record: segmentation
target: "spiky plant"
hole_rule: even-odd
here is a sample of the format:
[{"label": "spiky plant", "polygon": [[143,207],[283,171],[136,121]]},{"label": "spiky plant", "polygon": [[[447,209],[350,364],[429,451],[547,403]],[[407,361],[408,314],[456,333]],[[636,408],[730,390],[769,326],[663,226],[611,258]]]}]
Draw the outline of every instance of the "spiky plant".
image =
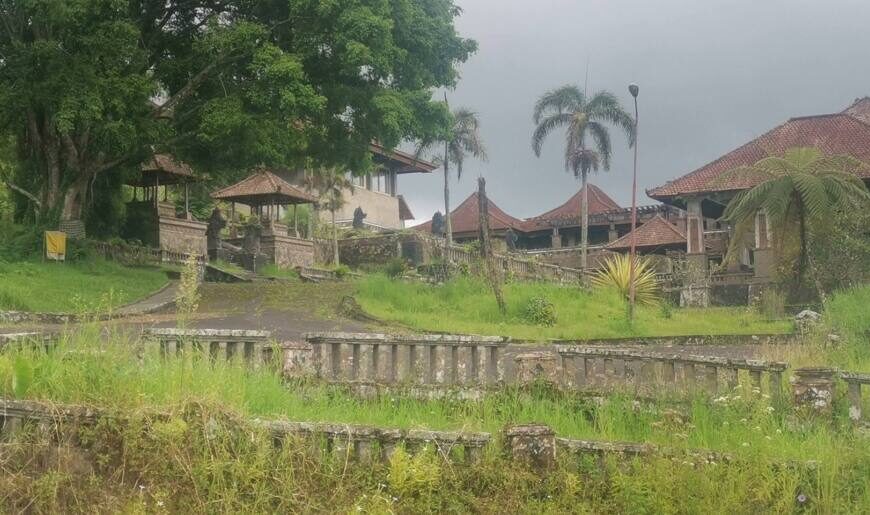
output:
[{"label": "spiky plant", "polygon": [[487,153],[480,134],[480,122],[475,112],[463,107],[451,112],[451,123],[448,135],[442,139],[430,138],[421,141],[416,152],[418,156],[430,151],[434,151],[436,146],[442,144],[444,145],[443,156],[437,157],[444,169],[445,234],[448,243],[452,243],[452,224],[450,214],[449,177],[450,164],[456,165],[457,179],[461,179],[465,159],[470,155],[483,161],[487,160]]},{"label": "spiky plant", "polygon": [[[870,210],[870,192],[854,172],[867,164],[847,155],[824,155],[819,149],[811,147],[797,147],[785,151],[782,156],[770,156],[762,159],[750,166],[739,167],[726,172],[721,180],[737,179],[762,180],[756,186],[738,193],[728,204],[722,218],[734,227],[726,259],[733,259],[737,253],[744,236],[753,229],[755,217],[758,212],[765,212],[770,224],[774,245],[781,253],[784,241],[796,236],[799,244],[798,281],[802,281],[810,255],[807,250],[814,226],[831,217],[837,216],[838,210],[854,202]],[[822,300],[826,297],[821,285],[810,266],[817,292]]]},{"label": "spiky plant", "polygon": [[606,91],[600,91],[589,97],[575,85],[567,85],[546,93],[538,99],[534,108],[533,118],[536,128],[532,137],[532,147],[536,156],[540,156],[543,144],[548,135],[557,129],[564,128],[566,133],[565,160],[565,169],[572,172],[580,180],[583,193],[581,201],[581,268],[585,271],[587,267],[588,229],[588,192],[587,187],[588,175],[602,168],[606,171],[610,169],[612,148],[608,126],[613,126],[623,130],[629,139],[630,146],[634,144],[635,131],[634,120],[622,107],[614,95]]},{"label": "spiky plant", "polygon": [[[606,259],[602,268],[592,278],[593,285],[602,288],[614,288],[627,300],[629,296],[630,282],[630,257],[626,254],[617,254]],[[635,276],[634,280],[635,286],[635,299],[638,304],[651,305],[659,302],[659,285],[656,279],[654,270],[649,260],[640,256],[636,256]]]},{"label": "spiky plant", "polygon": [[352,184],[346,175],[346,171],[340,168],[323,168],[305,175],[304,184],[307,189],[316,193],[318,197],[318,206],[326,208],[331,214],[334,258],[334,265],[339,266],[340,260],[338,242],[338,231],[335,218],[335,212],[345,204],[344,191],[352,191]]}]

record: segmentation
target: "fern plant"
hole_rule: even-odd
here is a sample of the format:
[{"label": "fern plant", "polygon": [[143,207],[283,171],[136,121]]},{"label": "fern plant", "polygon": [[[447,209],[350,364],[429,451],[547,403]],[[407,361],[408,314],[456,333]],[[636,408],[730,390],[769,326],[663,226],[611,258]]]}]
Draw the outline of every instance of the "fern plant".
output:
[{"label": "fern plant", "polygon": [[[755,217],[758,212],[765,212],[771,227],[774,245],[782,253],[783,242],[790,237],[796,237],[799,245],[799,256],[797,266],[798,281],[802,280],[810,255],[807,249],[813,227],[831,217],[837,216],[838,210],[854,201],[866,208],[870,207],[870,192],[854,172],[858,169],[867,165],[848,155],[824,155],[819,149],[811,147],[798,147],[787,150],[782,156],[771,156],[761,159],[753,165],[735,168],[723,175],[723,180],[746,178],[756,181],[762,179],[756,186],[738,193],[729,203],[722,218],[733,225],[733,232],[726,259],[732,259],[737,253],[744,236],[753,229]],[[819,296],[824,300],[824,293],[818,280],[814,277]]]},{"label": "fern plant", "polygon": [[[605,260],[603,267],[593,276],[592,281],[594,286],[602,288],[612,288],[617,290],[624,298],[628,300],[630,285],[630,260],[627,254],[617,254]],[[639,256],[635,258],[636,262],[634,282],[635,286],[635,299],[638,304],[651,305],[656,304],[660,299],[660,291],[653,267],[649,260]]]}]

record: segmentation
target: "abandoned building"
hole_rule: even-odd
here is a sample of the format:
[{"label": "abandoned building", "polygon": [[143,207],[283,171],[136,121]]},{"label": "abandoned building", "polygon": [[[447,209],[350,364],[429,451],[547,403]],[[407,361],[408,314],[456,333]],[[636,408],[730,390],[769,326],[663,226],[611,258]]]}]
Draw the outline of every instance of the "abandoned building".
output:
[{"label": "abandoned building", "polygon": [[[770,228],[764,214],[760,213],[756,216],[754,233],[747,236],[738,260],[726,270],[719,270],[717,265],[722,262],[723,253],[729,247],[730,229],[716,221],[721,217],[729,201],[739,192],[755,186],[761,180],[748,177],[726,177],[726,172],[740,166],[750,166],[768,155],[780,155],[788,149],[796,147],[814,147],[826,154],[847,154],[865,162],[870,162],[870,98],[865,97],[857,100],[843,111],[836,113],[792,118],[755,139],[689,173],[658,187],[648,190],[647,195],[656,200],[686,212],[686,234],[685,251],[687,259],[700,269],[712,273],[710,277],[718,282],[765,282],[771,279],[773,259]],[[855,171],[866,182],[870,182],[870,170],[862,168]]]},{"label": "abandoned building", "polygon": [[[380,144],[373,142],[370,146],[375,170],[362,176],[349,171],[347,175],[352,184],[351,189],[343,194],[344,204],[335,212],[336,224],[343,226],[352,226],[355,209],[360,208],[365,215],[363,223],[367,228],[380,232],[404,229],[406,221],[415,218],[403,196],[399,194],[398,184],[400,175],[415,173],[430,173],[436,169],[436,165],[396,149],[388,150]],[[291,184],[301,186],[304,182],[304,171],[299,170],[295,171],[278,171],[274,172]],[[331,222],[331,214],[322,210],[319,215],[324,222]]]}]

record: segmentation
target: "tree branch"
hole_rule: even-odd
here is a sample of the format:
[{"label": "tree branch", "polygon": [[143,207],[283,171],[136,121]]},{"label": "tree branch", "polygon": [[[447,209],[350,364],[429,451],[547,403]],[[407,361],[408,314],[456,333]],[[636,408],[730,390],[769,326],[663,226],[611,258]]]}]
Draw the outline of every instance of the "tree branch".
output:
[{"label": "tree branch", "polygon": [[9,181],[4,181],[4,182],[8,188],[24,196],[33,202],[38,208],[42,209],[42,203],[36,196],[22,188]]}]

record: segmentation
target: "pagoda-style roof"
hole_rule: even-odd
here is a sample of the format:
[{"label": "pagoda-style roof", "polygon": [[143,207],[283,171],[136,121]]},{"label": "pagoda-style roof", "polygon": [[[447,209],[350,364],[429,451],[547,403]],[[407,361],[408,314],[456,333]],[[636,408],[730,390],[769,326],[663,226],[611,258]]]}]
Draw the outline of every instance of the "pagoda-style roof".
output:
[{"label": "pagoda-style roof", "polygon": [[160,153],[152,155],[149,159],[140,164],[140,175],[126,182],[129,186],[149,187],[171,185],[193,182],[198,180],[190,166],[174,157],[170,154]]},{"label": "pagoda-style roof", "polygon": [[255,173],[235,184],[216,191],[210,195],[214,199],[240,203],[251,206],[296,204],[316,202],[316,197],[290,184],[276,175],[271,171],[265,168],[259,168]]},{"label": "pagoda-style roof", "polygon": [[412,220],[415,218],[411,211],[409,206],[406,201],[402,195],[397,195],[399,206],[399,217],[401,221]]},{"label": "pagoda-style roof", "polygon": [[414,173],[430,173],[436,169],[437,165],[411,154],[396,149],[388,150],[377,142],[370,143],[370,150],[376,156],[391,163],[397,174]]},{"label": "pagoda-style roof", "polygon": [[[450,213],[453,234],[477,234],[479,230],[479,194],[475,191]],[[516,231],[522,231],[523,221],[513,217],[502,210],[489,197],[488,202],[488,212],[490,229],[494,231],[505,231],[510,228]],[[431,232],[431,220],[415,227],[414,229]]]},{"label": "pagoda-style roof", "polygon": [[[524,226],[526,231],[545,230],[550,228],[554,225],[579,225],[583,192],[582,188],[561,205],[540,215],[531,218],[525,221]],[[597,186],[587,183],[589,204],[588,211],[589,216],[623,209],[619,205]]]},{"label": "pagoda-style roof", "polygon": [[[685,233],[662,217],[661,215],[657,215],[649,221],[638,227],[633,231],[636,248],[642,248],[647,249],[651,248],[675,245],[680,245],[685,246],[687,241]],[[626,250],[630,249],[631,244],[632,232],[631,232],[605,245],[604,249],[615,251]]]},{"label": "pagoda-style roof", "polygon": [[[673,202],[677,197],[717,192],[747,190],[763,180],[742,174],[725,180],[721,177],[728,171],[741,166],[750,166],[769,155],[781,155],[787,150],[794,147],[815,147],[827,155],[846,154],[865,162],[870,162],[870,98],[866,97],[856,100],[850,107],[839,113],[793,118],[755,139],[686,175],[647,191],[647,195],[660,201]],[[860,168],[854,172],[864,180],[870,180],[870,168]]]}]

